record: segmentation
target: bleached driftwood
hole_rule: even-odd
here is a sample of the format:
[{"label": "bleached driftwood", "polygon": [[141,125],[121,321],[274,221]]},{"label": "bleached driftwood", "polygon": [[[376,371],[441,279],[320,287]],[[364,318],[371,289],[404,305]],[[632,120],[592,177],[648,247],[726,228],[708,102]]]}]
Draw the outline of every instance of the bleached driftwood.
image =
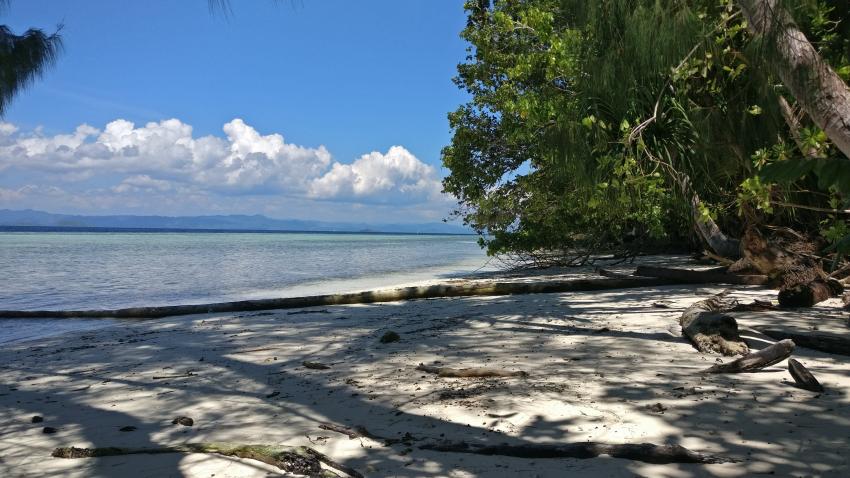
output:
[{"label": "bleached driftwood", "polygon": [[723,312],[733,307],[734,303],[723,299],[725,294],[721,293],[710,298],[694,303],[685,310],[679,320],[683,333],[694,345],[697,349],[704,353],[717,352],[727,356],[742,355],[748,353],[749,349],[739,334],[737,322],[733,317]]},{"label": "bleached driftwood", "polygon": [[792,340],[782,340],[763,349],[740,358],[728,363],[716,364],[703,371],[703,373],[734,373],[753,372],[782,361],[790,356],[796,346]]},{"label": "bleached driftwood", "polygon": [[788,366],[789,372],[794,379],[798,387],[811,391],[820,393],[824,391],[823,387],[810,371],[800,362],[794,359],[788,359]]}]

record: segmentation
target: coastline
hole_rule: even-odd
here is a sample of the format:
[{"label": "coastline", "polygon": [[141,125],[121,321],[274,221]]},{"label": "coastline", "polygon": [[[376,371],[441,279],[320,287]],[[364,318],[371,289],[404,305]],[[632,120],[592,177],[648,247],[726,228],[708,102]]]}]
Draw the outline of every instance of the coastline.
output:
[{"label": "coastline", "polygon": [[[756,374],[706,376],[696,373],[717,359],[697,352],[675,332],[681,309],[723,288],[711,286],[665,286],[639,289],[485,297],[463,297],[244,313],[208,314],[140,321],[6,345],[0,351],[0,455],[2,476],[122,476],[261,477],[279,471],[254,461],[201,454],[134,455],[85,459],[50,458],[54,447],[145,447],[211,441],[306,445],[370,476],[565,476],[749,476],[753,474],[840,476],[850,471],[848,458],[837,444],[847,442],[846,431],[826,423],[850,423],[850,363],[847,358],[799,348],[795,356],[814,372],[828,390],[820,396],[790,386],[786,373],[779,364]],[[697,452],[729,456],[741,462],[720,464],[654,464],[608,457],[588,459],[526,459],[420,450],[415,441],[421,437],[481,444],[534,444],[578,442],[679,444]],[[489,367],[526,372],[529,376],[477,379],[443,378],[416,370],[420,363],[453,367]],[[519,271],[482,274],[462,281],[532,281],[554,277],[593,277],[592,268],[559,271]],[[322,423],[366,427],[373,435],[414,438],[411,444],[386,445],[368,438],[354,438],[319,428]],[[773,297],[773,290],[735,285],[731,294],[743,301]],[[379,339],[388,331],[398,332],[400,341],[382,344]],[[171,424],[176,416],[193,417],[192,427]],[[305,361],[327,364],[328,370],[306,368]],[[812,310],[817,314],[835,305],[827,303]],[[801,446],[807,451],[805,463],[798,459]],[[44,418],[40,424],[30,422],[35,414]],[[56,433],[45,434],[42,427],[55,427]],[[626,272],[631,264],[612,268]]]},{"label": "coastline", "polygon": [[[311,281],[277,289],[260,290],[235,296],[234,300],[257,300],[331,294],[342,294],[419,286],[426,286],[449,281],[475,278],[484,273],[497,271],[489,261],[471,258],[463,261],[442,266],[426,268],[411,272],[398,272],[377,276],[367,276],[345,279],[334,279],[323,281]],[[6,319],[0,318],[0,344],[8,344],[56,336],[75,331],[85,331],[120,325],[120,319],[98,318],[66,318],[58,319],[40,318],[28,319],[24,318]],[[204,302],[188,300],[185,304],[190,305],[202,304]]]}]

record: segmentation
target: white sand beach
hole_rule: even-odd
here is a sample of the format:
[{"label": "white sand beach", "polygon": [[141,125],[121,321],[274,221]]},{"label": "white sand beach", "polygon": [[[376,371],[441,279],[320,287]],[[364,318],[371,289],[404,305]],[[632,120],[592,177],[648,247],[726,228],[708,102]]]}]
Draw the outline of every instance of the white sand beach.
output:
[{"label": "white sand beach", "polygon": [[[724,357],[700,354],[679,333],[677,319],[685,306],[724,289],[720,286],[668,286],[614,291],[442,299],[230,314],[213,314],[140,321],[116,321],[113,326],[3,345],[0,363],[0,476],[23,477],[68,476],[276,477],[281,471],[256,461],[203,454],[134,455],[83,459],[51,458],[54,447],[145,447],[192,442],[225,442],[306,445],[371,477],[643,476],[647,477],[840,476],[850,476],[850,358],[798,347],[793,355],[815,374],[827,391],[821,395],[794,387],[784,361],[756,374],[705,375],[697,373]],[[695,452],[727,456],[736,462],[717,464],[653,464],[604,456],[587,459],[515,458],[422,450],[415,445],[423,439],[463,441],[475,444],[527,444],[579,442],[679,444]],[[484,378],[444,378],[416,370],[419,363],[457,367],[493,367],[528,372],[528,377]],[[833,299],[794,317],[803,327],[829,323],[846,328],[847,315]],[[354,438],[319,428],[320,423],[364,427],[374,435],[407,439],[391,446],[368,438]],[[732,295],[742,300],[775,299],[775,290],[735,285]],[[382,344],[378,339],[390,329],[401,335],[398,342]],[[753,349],[770,340],[747,331]],[[193,427],[171,424],[176,416],[192,417]],[[304,360],[328,364],[326,371],[305,368]],[[515,274],[513,280],[535,280],[533,276]]]}]

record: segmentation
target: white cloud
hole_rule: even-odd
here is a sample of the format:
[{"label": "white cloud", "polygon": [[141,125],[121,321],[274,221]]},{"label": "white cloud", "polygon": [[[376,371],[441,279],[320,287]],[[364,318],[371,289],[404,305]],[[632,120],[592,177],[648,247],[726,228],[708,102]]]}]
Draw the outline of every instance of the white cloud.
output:
[{"label": "white cloud", "polygon": [[125,179],[119,184],[113,187],[112,191],[120,193],[131,191],[135,192],[142,191],[167,191],[173,189],[173,185],[170,181],[155,179],[147,175],[134,175]]},{"label": "white cloud", "polygon": [[[448,199],[440,193],[440,178],[435,168],[422,162],[402,146],[393,146],[386,153],[370,152],[348,164],[335,161],[325,146],[309,147],[287,143],[281,133],[264,135],[240,119],[234,119],[223,126],[224,136],[194,136],[192,126],[174,118],[139,126],[119,118],[100,129],[84,124],[67,134],[46,135],[39,129],[23,133],[12,123],[0,123],[0,169],[9,184],[38,177],[38,187],[58,187],[80,204],[91,203],[96,196],[99,202],[112,203],[111,197],[129,201],[128,196],[135,195],[142,205],[145,197],[172,205],[188,198],[210,207],[218,202],[235,201],[237,197],[259,197],[297,200],[305,204],[311,201],[324,201],[375,204],[428,205],[432,217],[436,208],[447,208]],[[0,207],[14,207],[14,201],[22,201],[23,191],[12,189],[0,189]]]},{"label": "white cloud", "polygon": [[374,152],[362,156],[351,164],[335,163],[329,172],[311,182],[310,196],[321,198],[349,198],[380,197],[386,202],[399,200],[405,197],[411,198],[428,199],[439,193],[439,184],[435,168],[420,161],[406,149],[400,146],[392,146],[386,154]]},{"label": "white cloud", "polygon": [[13,124],[6,122],[0,122],[0,135],[6,136],[13,134],[18,131],[18,127]]}]

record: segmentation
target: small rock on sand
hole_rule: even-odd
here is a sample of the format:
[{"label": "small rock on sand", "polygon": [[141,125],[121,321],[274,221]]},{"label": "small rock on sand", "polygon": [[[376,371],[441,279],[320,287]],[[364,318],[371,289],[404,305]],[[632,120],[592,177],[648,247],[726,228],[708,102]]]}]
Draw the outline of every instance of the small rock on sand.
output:
[{"label": "small rock on sand", "polygon": [[398,333],[394,331],[388,331],[380,338],[380,342],[383,343],[389,343],[396,342],[400,340],[400,337]]},{"label": "small rock on sand", "polygon": [[172,420],[172,424],[179,424],[185,426],[193,426],[194,422],[192,418],[183,416],[178,416]]}]

